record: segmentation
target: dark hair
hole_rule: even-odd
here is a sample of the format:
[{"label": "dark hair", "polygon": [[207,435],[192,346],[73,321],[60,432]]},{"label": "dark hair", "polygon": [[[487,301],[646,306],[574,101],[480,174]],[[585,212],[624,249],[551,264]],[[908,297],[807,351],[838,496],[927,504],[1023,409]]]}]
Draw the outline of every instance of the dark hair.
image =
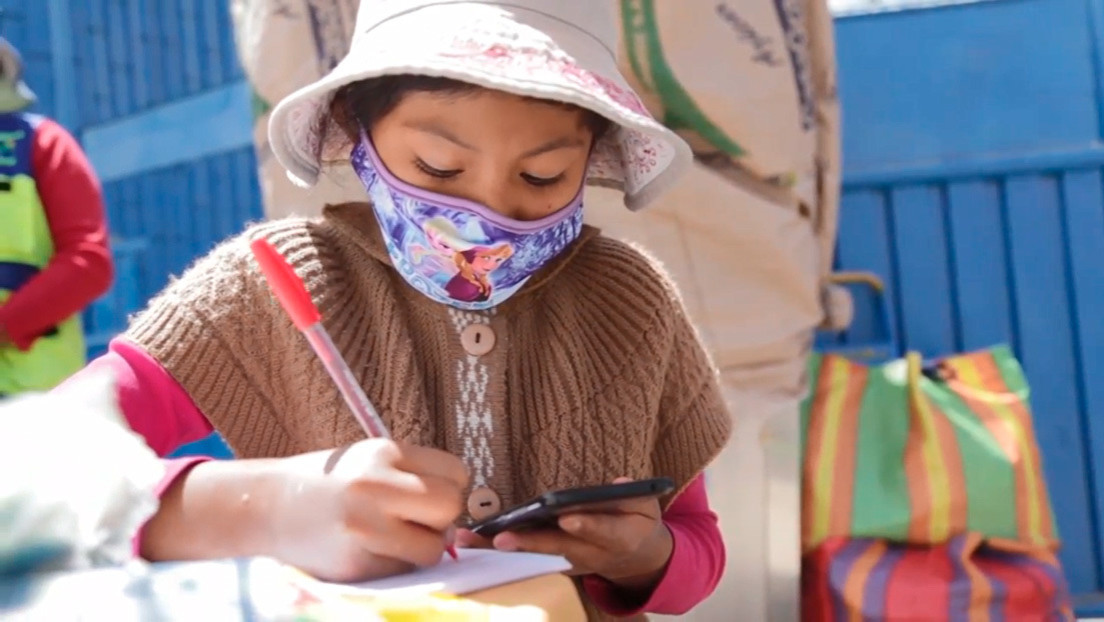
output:
[{"label": "dark hair", "polygon": [[[416,92],[426,92],[460,97],[477,93],[484,87],[448,78],[407,74],[385,76],[364,80],[347,85],[338,90],[331,106],[331,116],[351,140],[355,140],[358,133],[358,126],[369,129],[380,119],[392,111],[406,95]],[[608,119],[592,111],[570,104],[534,98],[527,98],[583,112],[583,123],[592,133],[595,144],[607,132],[612,124]]]}]

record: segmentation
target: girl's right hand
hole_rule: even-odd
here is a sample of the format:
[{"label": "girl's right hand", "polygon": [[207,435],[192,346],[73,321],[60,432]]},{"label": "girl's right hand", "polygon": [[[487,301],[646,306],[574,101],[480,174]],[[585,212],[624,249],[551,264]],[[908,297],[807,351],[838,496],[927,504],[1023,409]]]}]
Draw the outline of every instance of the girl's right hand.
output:
[{"label": "girl's right hand", "polygon": [[463,510],[463,492],[469,482],[466,470],[459,458],[442,451],[381,439],[369,439],[335,450],[304,454],[283,459],[279,470],[287,474],[282,493],[275,500],[272,530],[273,556],[327,581],[361,581],[438,563],[445,549],[447,531]]}]

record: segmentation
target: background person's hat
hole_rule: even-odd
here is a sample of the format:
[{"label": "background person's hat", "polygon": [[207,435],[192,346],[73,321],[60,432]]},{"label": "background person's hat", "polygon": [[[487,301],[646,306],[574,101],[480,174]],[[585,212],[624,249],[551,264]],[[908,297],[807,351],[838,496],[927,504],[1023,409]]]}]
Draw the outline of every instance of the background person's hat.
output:
[{"label": "background person's hat", "polygon": [[693,159],[690,149],[682,139],[654,120],[618,71],[615,54],[618,31],[611,3],[588,0],[516,0],[492,1],[428,0],[363,0],[349,52],[330,74],[290,95],[276,106],[270,118],[269,137],[274,153],[296,183],[311,187],[319,176],[323,152],[323,130],[328,124],[329,107],[336,91],[346,84],[384,75],[411,74],[445,77],[519,95],[566,102],[594,111],[618,125],[595,147],[587,182],[623,189],[627,207],[639,210],[672,185]]},{"label": "background person's hat", "polygon": [[16,112],[25,109],[38,101],[36,96],[23,80],[23,63],[19,52],[4,38],[0,36],[0,113]]}]

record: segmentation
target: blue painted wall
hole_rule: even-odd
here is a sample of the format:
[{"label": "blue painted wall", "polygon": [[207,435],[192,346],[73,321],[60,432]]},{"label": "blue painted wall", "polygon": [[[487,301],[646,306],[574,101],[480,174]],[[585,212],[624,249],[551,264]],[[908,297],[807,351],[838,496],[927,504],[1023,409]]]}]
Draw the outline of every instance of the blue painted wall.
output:
[{"label": "blue painted wall", "polygon": [[38,111],[56,118],[80,139],[102,179],[119,274],[114,288],[85,314],[91,355],[100,353],[108,340],[125,325],[127,314],[139,310],[148,298],[162,288],[170,274],[178,273],[219,241],[242,229],[246,221],[262,217],[260,194],[255,175],[249,93],[236,60],[231,22],[225,0],[8,0],[0,14],[0,32],[23,52],[27,80],[39,96]]},{"label": "blue painted wall", "polygon": [[[1008,0],[967,5],[837,19],[837,45],[844,118],[845,184],[838,247],[838,267],[874,271],[886,280],[897,352],[912,348],[932,356],[1007,342],[1015,347],[1031,382],[1036,426],[1064,546],[1061,557],[1083,612],[1097,609],[1104,586],[1104,536],[1099,519],[1104,515],[1104,273],[1104,154],[1102,137],[1101,59],[1104,5],[1100,0]],[[853,346],[877,338],[876,311],[869,299],[860,298],[856,324],[843,341]]]},{"label": "blue painted wall", "polygon": [[[69,9],[74,67],[72,74],[78,93],[78,124],[83,128],[102,124],[240,80],[242,76],[237,64],[227,2],[220,0],[66,0],[58,3]],[[42,0],[24,0],[27,5],[38,4]]]},{"label": "blue painted wall", "polygon": [[54,111],[54,82],[50,31],[46,1],[24,0],[13,2],[5,2],[0,8],[0,34],[6,38],[21,52],[25,66],[25,77],[39,97],[40,102],[39,111],[52,115]]}]

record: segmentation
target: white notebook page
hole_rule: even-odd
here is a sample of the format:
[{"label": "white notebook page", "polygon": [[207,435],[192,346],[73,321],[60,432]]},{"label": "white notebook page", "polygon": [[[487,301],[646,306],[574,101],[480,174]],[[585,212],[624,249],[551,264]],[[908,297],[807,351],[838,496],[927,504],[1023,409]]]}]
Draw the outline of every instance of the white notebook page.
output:
[{"label": "white notebook page", "polygon": [[355,584],[326,583],[326,585],[344,592],[400,594],[425,594],[442,593],[460,595],[539,576],[570,570],[570,564],[565,558],[558,556],[519,552],[506,552],[488,549],[458,549],[459,560],[454,560],[446,554],[438,565],[404,574]]}]

